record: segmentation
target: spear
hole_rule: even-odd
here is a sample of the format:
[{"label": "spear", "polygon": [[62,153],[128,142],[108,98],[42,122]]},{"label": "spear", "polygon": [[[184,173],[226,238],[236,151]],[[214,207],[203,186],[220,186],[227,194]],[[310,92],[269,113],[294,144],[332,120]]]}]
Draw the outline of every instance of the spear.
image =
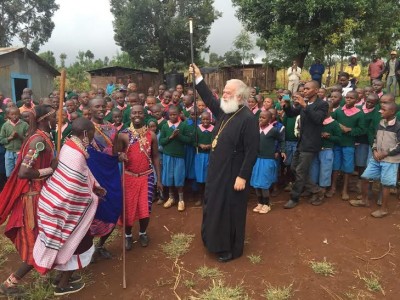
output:
[{"label": "spear", "polygon": [[[195,80],[195,76],[194,69],[193,67],[192,82],[193,92],[194,102],[194,106],[195,122],[194,126],[195,130],[194,132],[195,136],[195,142],[196,152],[198,152],[198,144],[197,125],[198,118],[197,105],[197,100],[196,91],[195,84],[196,86]],[[190,36],[191,56],[191,60],[192,66],[194,63],[194,55],[193,36],[193,19],[189,17],[189,26]]]},{"label": "spear", "polygon": [[59,157],[60,149],[61,148],[62,124],[63,120],[62,115],[64,103],[65,90],[66,70],[62,68],[61,72],[60,83],[60,89],[59,106],[57,114],[58,118],[57,140],[57,158]]}]

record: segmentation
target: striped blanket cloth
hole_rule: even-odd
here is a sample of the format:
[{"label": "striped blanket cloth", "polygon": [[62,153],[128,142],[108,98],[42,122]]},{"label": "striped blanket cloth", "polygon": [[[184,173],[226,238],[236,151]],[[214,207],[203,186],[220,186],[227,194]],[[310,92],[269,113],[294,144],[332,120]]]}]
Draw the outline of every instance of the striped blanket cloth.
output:
[{"label": "striped blanket cloth", "polygon": [[88,231],[93,220],[97,208],[98,198],[92,191],[96,182],[87,165],[86,160],[83,154],[72,141],[68,140],[61,150],[60,154],[58,167],[50,178],[46,182],[40,194],[38,205],[38,221],[39,235],[36,241],[34,251],[35,267],[40,273],[44,274],[58,264],[64,264],[71,258],[79,244]]}]

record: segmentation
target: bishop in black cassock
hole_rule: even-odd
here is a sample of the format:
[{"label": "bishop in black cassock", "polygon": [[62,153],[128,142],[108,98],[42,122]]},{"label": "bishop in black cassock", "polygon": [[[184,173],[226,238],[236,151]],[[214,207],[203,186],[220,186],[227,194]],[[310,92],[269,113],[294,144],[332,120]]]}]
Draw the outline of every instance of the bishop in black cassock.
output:
[{"label": "bishop in black cassock", "polygon": [[[217,121],[213,131],[214,147],[210,154],[208,177],[206,182],[201,233],[204,245],[210,252],[215,253],[219,256],[219,261],[224,262],[239,257],[243,254],[249,182],[254,164],[256,160],[259,146],[259,131],[258,122],[248,107],[240,105],[238,110],[232,113],[227,114],[220,108],[220,100],[216,100],[204,81],[198,68],[194,65],[196,76],[196,89],[207,106],[213,114]],[[237,177],[246,180],[243,190],[235,190],[234,188]],[[217,134],[217,142],[214,141]],[[246,98],[241,101],[246,102]]]}]

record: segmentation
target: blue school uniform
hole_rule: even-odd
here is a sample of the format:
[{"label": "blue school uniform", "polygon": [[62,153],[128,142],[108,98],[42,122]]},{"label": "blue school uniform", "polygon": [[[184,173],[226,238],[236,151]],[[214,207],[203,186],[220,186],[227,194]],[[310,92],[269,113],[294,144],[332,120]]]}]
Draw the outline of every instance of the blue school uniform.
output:
[{"label": "blue school uniform", "polygon": [[279,150],[283,154],[285,151],[285,143],[278,129],[271,124],[264,129],[260,129],[260,146],[258,156],[255,164],[253,168],[252,175],[250,181],[250,185],[255,188],[265,189],[269,189],[273,183],[277,181],[277,165],[275,157],[275,145],[278,140]]},{"label": "blue school uniform", "polygon": [[[185,148],[185,158],[184,156],[185,164],[185,178],[188,179],[196,179],[195,168],[195,158],[196,150],[194,146],[186,143]],[[192,137],[194,140],[194,136],[195,128],[194,123],[192,119],[188,118],[185,122],[186,123],[188,128],[188,132]]]},{"label": "blue school uniform", "polygon": [[[208,167],[210,150],[204,150],[198,147],[198,151],[195,156],[195,168],[196,182],[201,183],[205,183],[207,178],[208,172]],[[197,127],[198,142],[197,145],[201,144],[210,145],[212,142],[212,133],[214,126],[210,124],[210,127],[205,128],[201,125]]]}]

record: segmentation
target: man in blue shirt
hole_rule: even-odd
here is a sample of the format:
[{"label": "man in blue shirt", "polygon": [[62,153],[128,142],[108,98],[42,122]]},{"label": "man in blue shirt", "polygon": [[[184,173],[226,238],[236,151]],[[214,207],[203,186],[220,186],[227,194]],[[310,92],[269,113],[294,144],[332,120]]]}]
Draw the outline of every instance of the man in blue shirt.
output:
[{"label": "man in blue shirt", "polygon": [[309,72],[311,76],[312,80],[319,82],[320,87],[322,87],[321,82],[322,84],[322,77],[325,71],[325,68],[323,64],[322,65],[320,59],[316,58],[314,64],[311,65]]}]

